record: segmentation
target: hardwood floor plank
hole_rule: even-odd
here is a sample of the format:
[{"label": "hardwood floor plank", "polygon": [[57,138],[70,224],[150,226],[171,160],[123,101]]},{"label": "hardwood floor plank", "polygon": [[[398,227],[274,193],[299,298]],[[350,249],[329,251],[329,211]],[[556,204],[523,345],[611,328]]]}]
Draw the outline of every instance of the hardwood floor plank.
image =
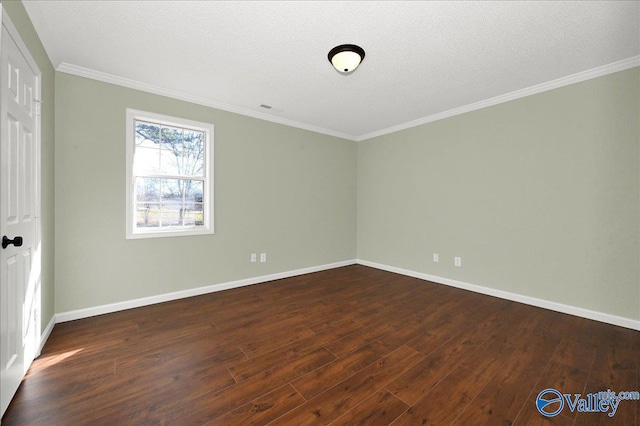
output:
[{"label": "hardwood floor plank", "polygon": [[514,424],[518,425],[569,424],[638,425],[639,401],[622,401],[613,419],[602,413],[572,413],[566,409],[553,419],[542,416],[535,407],[535,398],[543,387],[556,387],[563,392],[631,391],[640,389],[640,332],[357,265],[345,267],[57,324],[39,358],[34,361],[2,420],[2,426],[60,425],[123,426],[133,425],[262,424],[395,424]]},{"label": "hardwood floor plank", "polygon": [[304,376],[292,382],[292,384],[307,400],[330,388],[376,361],[378,359],[390,352],[380,345],[370,344],[360,348],[353,352],[348,354],[343,357],[315,370]]},{"label": "hardwood floor plank", "polygon": [[435,426],[451,424],[457,417],[485,386],[489,382],[489,378],[462,367],[458,367],[428,391],[425,395],[394,422],[392,426],[417,425],[431,425]]},{"label": "hardwood floor plank", "polygon": [[[96,357],[92,359],[80,358],[75,357],[74,350],[51,359],[47,359],[46,365],[41,365],[34,369],[30,369],[23,383],[24,387],[42,387],[46,393],[49,387],[58,384],[68,386],[75,382],[83,380],[102,379],[115,374],[115,357],[106,355]],[[60,373],[64,370],[64,374]]]},{"label": "hardwood floor plank", "polygon": [[218,332],[211,324],[199,324],[195,323],[191,328],[186,325],[153,331],[146,330],[129,336],[122,341],[122,345],[117,347],[117,349],[125,349],[128,354],[133,352],[149,354],[164,351],[166,347],[179,347],[190,342],[195,338],[206,339],[213,343],[217,342],[222,337],[222,333]]},{"label": "hardwood floor plank", "polygon": [[334,360],[336,356],[321,348],[288,363],[263,372],[255,376],[220,391],[208,392],[192,397],[186,398],[176,403],[172,408],[170,422],[183,422],[183,424],[203,424],[211,421],[223,415],[304,375]]},{"label": "hardwood floor plank", "polygon": [[332,341],[347,335],[360,328],[359,324],[349,320],[308,338],[302,339],[252,359],[239,363],[230,369],[231,373],[239,380],[244,380],[265,370],[280,365],[323,346]]},{"label": "hardwood floor plank", "polygon": [[571,339],[565,339],[560,342],[553,357],[553,361],[561,363],[567,366],[579,369],[586,372],[591,371],[597,350],[594,346],[584,344]]},{"label": "hardwood floor plank", "polygon": [[471,329],[475,330],[479,338],[481,333],[485,336],[489,337],[497,332],[509,317],[510,313],[508,309],[509,305],[499,302],[492,298],[484,297],[480,303],[475,304],[474,309],[470,309],[463,315],[456,315],[456,311],[459,310],[460,305],[453,305],[448,307],[424,326],[427,332],[418,336],[407,344],[424,354],[428,355],[450,340],[462,330],[467,332]]},{"label": "hardwood floor plank", "polygon": [[[607,346],[601,346],[597,349],[592,370],[585,390],[586,394],[610,390],[615,392],[626,391],[640,391],[638,376],[640,369],[638,365],[639,360],[636,343],[637,339],[625,339],[619,340],[622,333],[613,333],[608,336],[603,336],[602,339]],[[593,415],[593,413],[578,413],[576,420],[576,425],[591,424],[601,424],[620,425],[635,424],[639,421],[638,416],[640,401],[621,401],[613,418],[607,416]]]},{"label": "hardwood floor plank", "polygon": [[424,354],[424,355],[428,355],[435,351],[455,337],[460,333],[460,327],[455,325],[451,327],[446,325],[446,319],[441,323],[428,328],[426,333],[422,333],[407,343],[407,345]]},{"label": "hardwood floor plank", "polygon": [[[618,357],[616,353],[612,352],[611,357],[596,357],[596,364],[593,365],[599,367],[598,358],[609,361],[617,359],[621,363],[606,364],[600,369],[592,371],[585,388],[583,395],[596,394],[602,391],[612,390],[617,393],[621,391],[639,391],[637,383],[637,371],[629,368],[620,368],[629,365],[624,363],[622,358]],[[640,401],[625,400],[619,402],[615,415],[611,417],[604,413],[577,413],[575,425],[634,425],[639,421],[637,411],[640,405]]]},{"label": "hardwood floor plank", "polygon": [[459,333],[438,349],[432,352],[407,372],[388,385],[387,389],[402,400],[410,405],[415,404],[426,393],[441,380],[450,373],[455,366],[473,353],[489,338],[488,334],[491,330],[481,327],[477,329],[468,329]]},{"label": "hardwood floor plank", "polygon": [[562,415],[558,415],[554,417],[546,417],[540,414],[534,406],[533,409],[524,410],[518,417],[513,425],[520,426],[569,426],[574,425],[574,419]]},{"label": "hardwood floor plank", "polygon": [[254,358],[260,355],[271,351],[278,348],[315,335],[313,331],[303,325],[302,327],[295,327],[291,329],[285,328],[274,333],[269,334],[262,339],[258,339],[241,345],[242,351],[250,358]]},{"label": "hardwood floor plank", "polygon": [[275,330],[280,330],[283,328],[292,328],[300,325],[300,317],[294,313],[283,313],[272,315],[261,311],[260,313],[225,323],[216,322],[216,325],[219,330],[226,331],[232,330],[237,335],[251,340],[254,336],[247,333],[250,329],[253,333],[259,333],[263,335],[271,333]]},{"label": "hardwood floor plank", "polygon": [[475,372],[483,375],[488,378],[492,378],[506,361],[512,358],[517,346],[517,342],[523,337],[513,336],[509,333],[500,333],[491,337],[478,348],[472,355],[468,357],[462,362],[461,366]]},{"label": "hardwood floor plank", "polygon": [[390,424],[399,416],[407,410],[408,406],[403,402],[385,390],[380,390],[343,415],[339,417],[330,424],[333,426],[373,425],[386,425]]},{"label": "hardwood floor plank", "polygon": [[181,348],[175,351],[168,351],[161,354],[163,362],[168,372],[179,371],[191,368],[199,363],[207,363],[216,365],[220,369],[227,369],[247,359],[246,355],[242,350],[238,348],[222,351],[218,350],[214,350],[210,352],[206,350],[194,350],[192,346],[187,346],[186,351]]},{"label": "hardwood floor plank", "polygon": [[58,338],[52,334],[53,341],[51,347],[47,344],[43,350],[41,356],[49,357],[47,356],[73,353],[73,359],[77,361],[91,359],[96,356],[100,356],[108,351],[122,349],[132,337],[135,338],[139,332],[136,327],[128,327],[122,330],[114,330],[101,333],[99,330],[91,334],[83,334],[77,337],[70,337],[74,334],[57,334]]},{"label": "hardwood floor plank", "polygon": [[[171,381],[161,388],[146,387],[127,394],[126,398],[110,398],[91,412],[68,417],[70,424],[89,424],[96,425],[111,424],[126,425],[160,423],[168,416],[173,407],[171,402],[183,398],[193,398],[198,394],[230,388],[236,382],[226,370],[219,370],[213,373],[200,376],[196,374],[190,374],[186,377],[171,376]],[[116,393],[122,393],[119,389]]]},{"label": "hardwood floor plank", "polygon": [[392,331],[393,327],[386,323],[377,323],[355,331],[352,333],[325,345],[324,347],[339,357],[341,357],[351,352]]},{"label": "hardwood floor plank", "polygon": [[30,424],[47,424],[56,418],[63,424],[76,424],[81,423],[88,424],[103,412],[123,404],[136,398],[146,401],[157,393],[157,388],[164,389],[170,387],[173,379],[163,373],[164,369],[161,363],[148,363],[144,375],[115,375],[108,379],[98,382],[94,382],[94,387],[81,390],[73,389],[70,394],[62,398],[57,395],[50,395],[47,401],[41,400],[40,406],[28,407],[35,412]]},{"label": "hardwood floor plank", "polygon": [[344,327],[347,328],[349,333],[351,333],[358,329],[363,328],[363,325],[354,321],[352,315],[337,316],[333,315],[328,319],[324,319],[308,326],[310,330],[319,335],[329,332],[329,333]]},{"label": "hardwood floor plank", "polygon": [[227,425],[231,426],[240,425],[246,426],[259,425],[264,425],[274,420],[288,412],[294,408],[304,403],[305,399],[289,385],[285,385],[234,410],[208,423],[211,426],[222,426]]},{"label": "hardwood floor plank", "polygon": [[406,371],[422,359],[423,355],[410,348],[404,346],[389,354],[352,376],[313,398],[275,421],[279,424],[312,425],[328,424],[357,405],[399,375]]},{"label": "hardwood floor plank", "polygon": [[[549,388],[557,390],[563,394],[583,394],[587,383],[588,375],[586,371],[555,361],[551,361],[547,367],[540,375],[538,381],[533,390],[525,402],[521,411],[516,418],[516,424],[526,424],[537,416],[541,416],[536,407],[536,399],[539,393],[544,390]],[[577,413],[570,410],[566,403],[563,409],[559,416],[565,417],[573,422]],[[562,420],[556,420],[557,423]]]},{"label": "hardwood floor plank", "polygon": [[532,393],[539,379],[539,370],[545,368],[553,354],[558,343],[548,339],[536,338],[528,341],[516,350],[513,357],[504,364],[499,371],[456,419],[453,424],[466,425],[472,424],[477,425],[512,424]]},{"label": "hardwood floor plank", "polygon": [[[38,412],[49,410],[58,400],[63,406],[81,395],[81,398],[90,397],[91,393],[103,383],[112,379],[115,373],[115,360],[108,360],[90,367],[82,365],[79,370],[71,370],[72,373],[63,375],[57,374],[51,374],[44,380],[37,376],[32,375],[30,379],[23,381],[12,402],[12,406],[33,413],[38,406],[43,407]],[[54,396],[51,389],[56,389]],[[77,368],[76,365],[69,368]]]},{"label": "hardwood floor plank", "polygon": [[607,348],[601,346],[596,352],[594,363],[598,368],[591,376],[602,381],[609,381],[612,385],[616,385],[621,382],[628,383],[633,380],[629,377],[635,376],[635,372],[638,371],[638,359],[636,350],[615,346]]},{"label": "hardwood floor plank", "polygon": [[390,352],[404,345],[408,344],[415,339],[422,336],[426,333],[427,326],[420,321],[410,321],[402,325],[397,325],[392,327],[391,331],[375,339],[375,341],[384,347],[389,352]]},{"label": "hardwood floor plank", "polygon": [[[462,344],[462,340],[457,340],[457,343],[450,345],[446,345],[426,356],[408,371],[387,385],[387,389],[396,396],[411,406],[416,402],[451,371],[452,367],[468,355]],[[450,356],[456,359],[450,364]]]}]

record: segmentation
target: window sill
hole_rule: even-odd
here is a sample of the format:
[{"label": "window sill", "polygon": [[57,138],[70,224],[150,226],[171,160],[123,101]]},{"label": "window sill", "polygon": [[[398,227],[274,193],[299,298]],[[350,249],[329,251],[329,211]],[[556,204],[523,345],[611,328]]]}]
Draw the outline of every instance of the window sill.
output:
[{"label": "window sill", "polygon": [[202,235],[210,235],[214,234],[213,229],[172,229],[168,230],[162,230],[139,232],[129,232],[126,237],[127,240],[132,239],[162,238],[171,237],[195,236]]}]

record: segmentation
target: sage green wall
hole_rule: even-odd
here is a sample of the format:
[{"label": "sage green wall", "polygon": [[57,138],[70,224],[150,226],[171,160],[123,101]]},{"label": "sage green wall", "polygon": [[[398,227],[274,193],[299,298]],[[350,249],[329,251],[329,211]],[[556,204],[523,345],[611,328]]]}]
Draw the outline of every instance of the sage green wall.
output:
[{"label": "sage green wall", "polygon": [[[1,1],[42,71],[42,210],[43,214],[42,327],[57,313],[355,258],[366,260],[638,320],[640,316],[640,69],[628,70],[358,143],[338,139],[142,92],[55,72],[20,1]],[[124,240],[124,112],[127,107],[211,122],[215,125],[216,234],[211,236],[139,240]],[[268,252],[267,264],[247,262],[249,253]],[[463,257],[463,267],[453,267],[453,255]],[[440,263],[430,261],[433,252],[440,253]]]},{"label": "sage green wall", "polygon": [[41,292],[41,326],[43,331],[55,314],[54,257],[54,227],[55,211],[54,188],[54,138],[55,134],[54,125],[54,101],[55,93],[54,78],[55,72],[35,30],[21,2],[3,0],[2,7],[6,11],[37,64],[41,72],[41,95],[43,103],[41,117],[41,141],[42,145],[41,158],[42,165],[41,172],[41,185],[42,238],[41,245],[42,249]]},{"label": "sage green wall", "polygon": [[[357,258],[419,272],[633,319],[640,320],[640,155],[639,151],[640,93],[640,68],[634,68],[358,143]],[[453,256],[462,256],[462,267],[453,267]],[[432,253],[440,253],[440,263],[432,263]]]},{"label": "sage green wall", "polygon": [[[56,312],[64,312],[242,279],[354,259],[356,254],[356,172],[357,146],[353,142],[58,72],[56,76],[56,165]],[[125,240],[125,111],[126,107],[195,120],[214,123],[215,163],[215,235],[205,236]],[[268,253],[267,263],[250,263],[250,253]]]}]

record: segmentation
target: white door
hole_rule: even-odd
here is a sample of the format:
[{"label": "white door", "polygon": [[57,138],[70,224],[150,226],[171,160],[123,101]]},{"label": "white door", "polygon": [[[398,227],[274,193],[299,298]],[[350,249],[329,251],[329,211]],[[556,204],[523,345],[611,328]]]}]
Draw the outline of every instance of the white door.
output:
[{"label": "white door", "polygon": [[12,24],[7,23],[7,15],[2,13],[0,88],[0,237],[1,241],[0,258],[0,383],[1,416],[5,412],[36,352],[39,335],[39,286],[40,282],[39,257],[39,228],[36,210],[38,199],[39,112],[39,71]]}]

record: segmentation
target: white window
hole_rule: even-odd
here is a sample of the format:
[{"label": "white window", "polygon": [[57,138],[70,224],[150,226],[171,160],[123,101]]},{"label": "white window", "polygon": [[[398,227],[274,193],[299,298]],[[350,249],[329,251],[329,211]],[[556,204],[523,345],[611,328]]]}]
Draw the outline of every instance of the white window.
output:
[{"label": "white window", "polygon": [[214,230],[213,225],[213,125],[141,111],[126,109],[127,133],[126,137],[127,149],[127,239],[212,234]]}]

